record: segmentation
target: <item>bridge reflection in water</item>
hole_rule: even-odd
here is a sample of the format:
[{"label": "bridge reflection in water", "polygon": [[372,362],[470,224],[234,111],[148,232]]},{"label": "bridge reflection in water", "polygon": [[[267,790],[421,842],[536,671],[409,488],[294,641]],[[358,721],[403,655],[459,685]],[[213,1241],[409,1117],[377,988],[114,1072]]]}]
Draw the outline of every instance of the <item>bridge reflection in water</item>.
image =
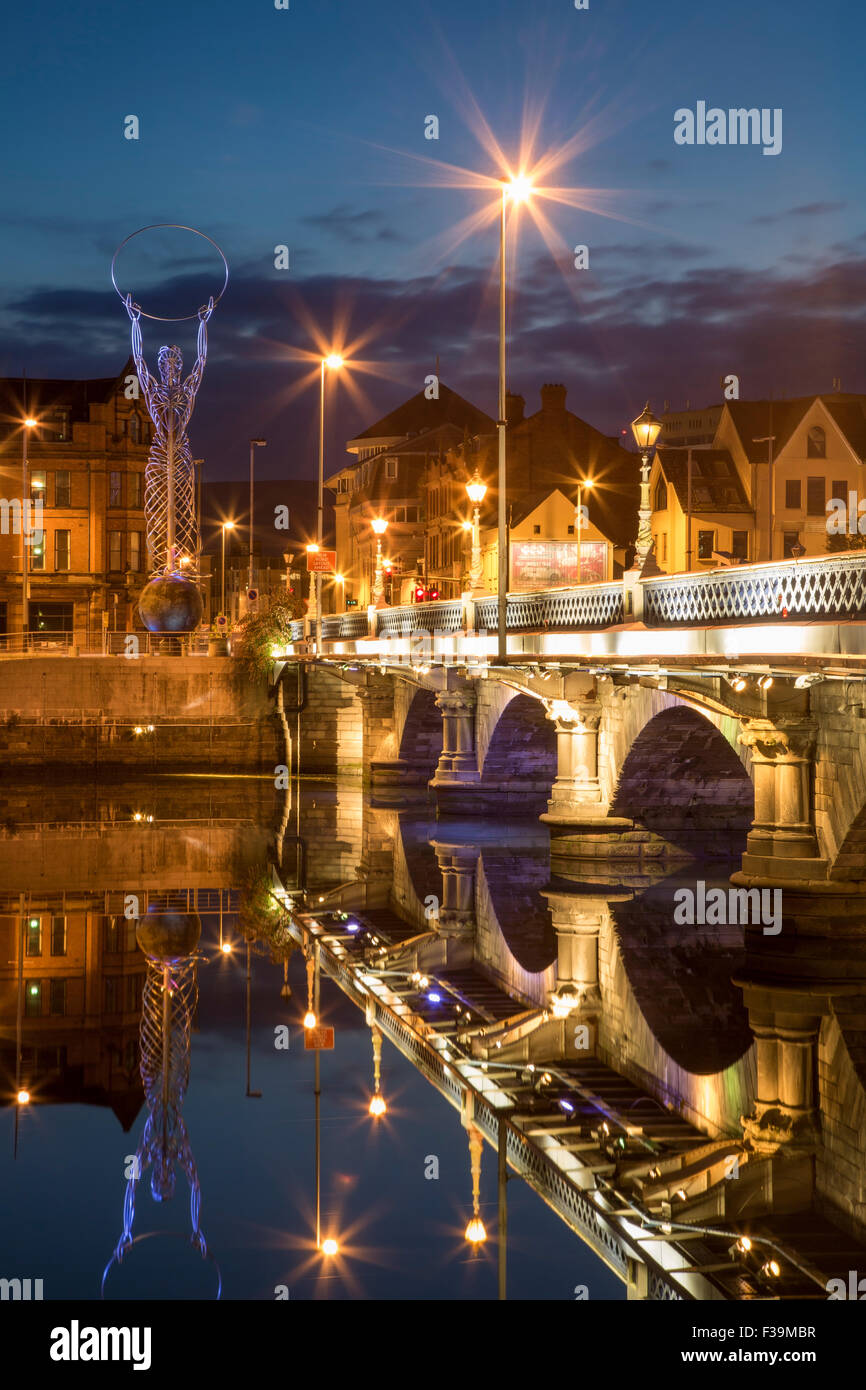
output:
[{"label": "bridge reflection in water", "polygon": [[497,1149],[501,1190],[505,1171],[522,1176],[627,1285],[629,1297],[657,1299],[827,1298],[827,1283],[864,1263],[863,1141],[866,998],[862,991],[864,951],[858,943],[795,938],[780,949],[781,919],[681,924],[688,896],[735,905],[728,874],[739,866],[740,836],[733,835],[728,866],[722,839],[713,846],[713,863],[640,864],[558,859],[552,876],[548,835],[537,822],[430,819],[424,811],[378,807],[358,790],[319,808],[315,837],[332,859],[323,874],[312,860],[305,894],[275,870],[274,892],[296,941],[460,1112],[465,1126]]},{"label": "bridge reflection in water", "polygon": [[[238,909],[236,945],[285,961],[293,944],[360,1009],[374,1039],[390,1041],[458,1111],[476,1164],[480,1136],[485,1191],[499,1178],[499,1223],[487,1219],[491,1247],[506,1223],[510,1177],[520,1176],[621,1280],[629,1297],[651,1299],[827,1298],[827,1281],[866,1268],[863,1146],[866,1015],[862,952],[853,934],[840,961],[839,945],[764,934],[763,926],[677,924],[680,890],[730,885],[718,843],[712,865],[595,861],[551,859],[549,832],[539,822],[435,819],[425,803],[381,806],[354,781],[308,780],[276,794],[268,780],[179,780],[100,788],[22,788],[7,797],[0,863],[0,1041],[6,1106],[26,1090],[37,1101],[102,1098],[130,1128],[143,1100],[136,1045],[145,965],[127,909],[131,894],[140,918],[159,907],[197,913],[218,947],[224,913]],[[246,992],[247,1096],[257,1027]],[[297,1029],[306,1004],[296,976],[288,1017]],[[381,1098],[388,1103],[389,1048],[381,1060]],[[326,986],[321,993],[324,1022],[336,1007]],[[45,998],[31,1006],[27,993],[37,978]],[[196,1092],[196,1049],[193,1041],[189,1093]]]}]

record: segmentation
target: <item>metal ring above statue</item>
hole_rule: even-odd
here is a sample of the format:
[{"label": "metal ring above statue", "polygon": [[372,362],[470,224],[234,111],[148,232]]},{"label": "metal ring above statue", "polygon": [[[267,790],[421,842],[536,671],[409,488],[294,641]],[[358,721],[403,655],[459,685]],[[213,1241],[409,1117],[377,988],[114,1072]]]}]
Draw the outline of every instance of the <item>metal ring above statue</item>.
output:
[{"label": "metal ring above statue", "polygon": [[[219,245],[211,238],[197,229],[183,224],[150,224],[127,236],[116,249],[111,264],[111,277],[112,283],[121,300],[126,302],[128,296],[118,286],[115,272],[117,259],[124,247],[134,238],[149,230],[168,229],[187,230],[209,242],[219,254],[225,268],[224,283],[218,295],[213,298],[214,308],[223,296],[228,285],[229,271],[227,260]],[[143,317],[158,322],[180,322],[198,318],[201,310],[189,315],[170,317],[151,315],[136,305]]]}]

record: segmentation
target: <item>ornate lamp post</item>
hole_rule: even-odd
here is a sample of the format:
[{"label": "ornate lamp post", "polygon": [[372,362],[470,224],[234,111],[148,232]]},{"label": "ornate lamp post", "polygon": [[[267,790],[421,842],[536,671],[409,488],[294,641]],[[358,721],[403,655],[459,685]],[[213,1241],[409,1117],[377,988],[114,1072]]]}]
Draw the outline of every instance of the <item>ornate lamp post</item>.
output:
[{"label": "ornate lamp post", "polygon": [[480,539],[480,507],[486,494],[487,487],[476,470],[475,474],[466,486],[466,490],[473,507],[471,563],[470,567],[470,588],[472,596],[476,597],[481,591],[481,581],[483,570]]},{"label": "ornate lamp post", "polygon": [[[321,358],[320,367],[319,451],[318,462],[317,541],[317,549],[321,549],[323,542],[324,477],[324,433],[325,411],[325,388],[326,368],[333,371],[339,370],[345,363],[341,355],[333,353]],[[315,590],[315,647],[318,654],[321,647],[320,637],[321,629],[321,572],[317,570],[312,580]]]},{"label": "ornate lamp post", "polygon": [[[249,476],[250,486],[249,490],[250,502],[249,547],[249,558],[248,591],[252,591],[254,585],[253,564],[254,529],[254,457],[256,447],[264,447],[268,442],[260,437],[249,440],[250,452],[250,461]],[[248,595],[248,605],[250,600]]]},{"label": "ornate lamp post", "polygon": [[375,574],[372,595],[373,606],[378,609],[386,606],[384,595],[384,583],[382,557],[382,538],[388,526],[387,520],[383,518],[374,518],[371,523],[372,528],[376,536],[377,545]]},{"label": "ornate lamp post", "polygon": [[631,426],[634,437],[642,456],[641,475],[641,492],[639,514],[639,523],[635,557],[635,567],[639,569],[643,567],[652,544],[650,496],[649,492],[650,458],[663,424],[653,415],[648,401],[642,414],[633,421]]},{"label": "ornate lamp post", "polygon": [[582,557],[582,527],[583,505],[583,488],[591,490],[594,485],[592,479],[580,479],[577,485],[576,526],[577,544],[577,582],[579,586],[582,582],[582,573],[581,569]]}]

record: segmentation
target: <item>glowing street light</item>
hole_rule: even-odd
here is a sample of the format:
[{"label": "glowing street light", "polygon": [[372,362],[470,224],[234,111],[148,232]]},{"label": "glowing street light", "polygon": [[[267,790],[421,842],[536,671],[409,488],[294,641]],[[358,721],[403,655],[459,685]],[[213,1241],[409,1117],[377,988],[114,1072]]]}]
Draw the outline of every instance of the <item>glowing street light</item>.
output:
[{"label": "glowing street light", "polygon": [[333,1238],[326,1238],[321,1244],[321,1250],[324,1255],[328,1257],[335,1257],[339,1252],[339,1243]]},{"label": "glowing street light", "polygon": [[499,342],[499,390],[497,430],[498,434],[498,512],[497,523],[498,545],[497,607],[498,617],[498,660],[504,664],[507,658],[507,640],[506,623],[508,567],[506,509],[506,484],[507,480],[506,459],[506,209],[509,195],[516,204],[528,201],[532,184],[527,175],[521,174],[501,183],[500,230]]},{"label": "glowing street light", "polygon": [[[321,549],[323,543],[324,487],[324,439],[326,370],[336,371],[344,367],[344,359],[340,354],[333,353],[321,356],[320,363],[319,453],[318,460],[317,549]],[[308,604],[308,614],[311,618],[316,653],[319,652],[321,644],[321,572],[317,570],[314,574]]]},{"label": "glowing street light", "polygon": [[373,1025],[371,1033],[374,1061],[374,1093],[369,1106],[369,1114],[378,1119],[387,1112],[387,1106],[384,1098],[381,1094],[380,1086],[381,1082],[381,1067],[382,1035],[380,1029]]},{"label": "glowing street light", "polygon": [[473,520],[471,525],[472,537],[472,545],[470,571],[470,591],[473,598],[478,596],[481,590],[481,581],[483,569],[480,540],[480,508],[487,491],[487,486],[481,478],[477,470],[466,486],[466,490],[473,507]]},{"label": "glowing street light", "polygon": [[222,547],[221,570],[222,586],[221,611],[225,616],[226,604],[225,562],[225,548],[226,532],[234,529],[235,523],[231,521],[224,521],[221,527]]},{"label": "glowing street light", "polygon": [[583,507],[583,488],[591,490],[594,484],[592,479],[580,479],[577,485],[576,530],[577,536],[577,582],[579,586],[582,581],[581,566],[582,556],[582,529]]},{"label": "glowing street light", "polygon": [[387,529],[388,523],[387,519],[379,517],[372,519],[371,525],[377,540],[376,562],[372,598],[373,606],[378,609],[386,606],[384,595],[384,577],[382,557],[382,538]]},{"label": "glowing street light", "polygon": [[27,545],[30,529],[30,517],[28,475],[28,439],[30,430],[37,427],[38,422],[34,417],[26,416],[22,423],[22,485],[21,508],[21,561],[22,583],[22,632],[23,636],[22,647],[26,649],[29,626],[29,579],[27,553]]},{"label": "glowing street light", "polygon": [[27,1106],[30,1102],[31,1097],[29,1091],[25,1089],[20,1089],[17,1094],[17,1103],[21,1106]]},{"label": "glowing street light", "polygon": [[632,423],[631,428],[642,457],[641,474],[641,488],[638,532],[635,556],[635,566],[638,570],[643,568],[652,544],[650,495],[649,496],[650,455],[655,445],[663,424],[653,415],[648,401],[643,412]]},{"label": "glowing street light", "polygon": [[487,1232],[480,1215],[480,1183],[481,1161],[483,1149],[483,1138],[475,1126],[469,1126],[469,1141],[473,1204],[473,1215],[468,1224],[465,1233],[465,1238],[475,1249],[487,1239]]}]

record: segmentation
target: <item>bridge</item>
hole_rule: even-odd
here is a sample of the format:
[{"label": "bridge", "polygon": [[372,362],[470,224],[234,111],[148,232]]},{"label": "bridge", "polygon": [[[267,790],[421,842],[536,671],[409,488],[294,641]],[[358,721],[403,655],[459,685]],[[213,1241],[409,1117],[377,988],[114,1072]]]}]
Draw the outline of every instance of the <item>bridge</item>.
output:
[{"label": "bridge", "polygon": [[[435,853],[443,880],[435,923],[419,918],[414,936],[362,913],[376,879],[375,853],[357,871],[362,884],[337,883],[322,912],[295,918],[299,939],[316,940],[323,967],[430,1079],[626,1281],[632,1297],[768,1297],[764,1266],[784,1268],[788,1296],[817,1296],[837,1255],[853,1259],[866,1235],[866,716],[866,555],[854,554],[508,597],[508,659],[497,660],[495,598],[327,616],[316,653],[300,623],[274,663],[276,700],[287,708],[295,770],[365,777],[376,805],[402,815],[426,797],[437,819]],[[556,945],[543,969],[529,950],[529,967],[488,927],[490,846],[478,847],[492,823],[502,845],[510,819],[532,816],[544,841],[541,893]],[[696,1059],[676,1030],[688,971],[697,971],[718,924],[740,930],[741,957],[722,962],[741,994],[747,1030],[725,1058]],[[654,979],[630,1012],[621,1010],[624,914],[653,944]],[[417,979],[433,979],[480,1024],[439,1030],[418,1004]],[[730,1257],[746,1216],[760,1261]],[[348,939],[339,914],[349,909],[363,932]],[[394,888],[375,901],[375,911],[395,909]],[[723,885],[703,916],[710,875]],[[524,902],[519,877],[506,875],[511,895]],[[573,1037],[588,1038],[587,1055],[574,1057]],[[460,838],[448,828],[457,823],[478,827]],[[762,1241],[786,1248],[779,1260]]]}]

